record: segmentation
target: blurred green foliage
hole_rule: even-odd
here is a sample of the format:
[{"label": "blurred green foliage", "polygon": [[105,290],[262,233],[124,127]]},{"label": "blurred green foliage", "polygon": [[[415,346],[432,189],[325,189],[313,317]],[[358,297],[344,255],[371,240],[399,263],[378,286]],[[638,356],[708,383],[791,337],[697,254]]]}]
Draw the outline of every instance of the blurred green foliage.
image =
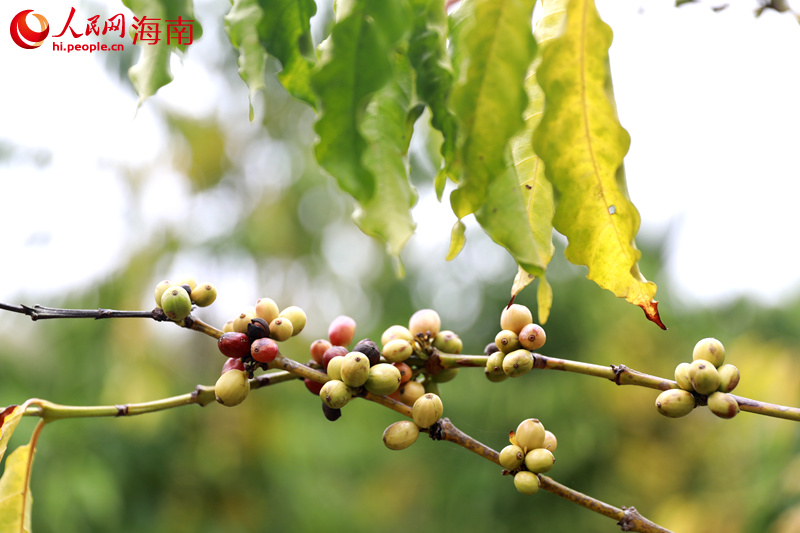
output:
[{"label": "blurred green foliage", "polygon": [[[423,438],[406,451],[388,451],[380,441],[384,428],[400,416],[361,400],[347,406],[335,424],[323,419],[319,401],[298,381],[256,391],[240,407],[188,407],[127,419],[66,420],[44,428],[32,476],[34,532],[104,532],[149,533],[344,530],[355,532],[446,531],[616,531],[613,522],[546,493],[522,496],[496,466],[456,446]],[[130,235],[135,246],[126,265],[84,290],[39,302],[22,302],[77,308],[151,309],[153,288],[159,280],[191,274],[218,285],[220,301],[197,315],[218,326],[261,296],[273,297],[281,306],[299,305],[308,311],[309,323],[302,335],[284,344],[285,354],[305,362],[310,341],[325,335],[329,321],[342,312],[358,320],[357,338],[379,338],[384,327],[405,322],[416,308],[434,307],[443,315],[443,326],[462,335],[466,353],[479,353],[494,337],[516,268],[505,252],[479,233],[470,236],[471,247],[446,264],[447,235],[415,234],[405,255],[407,278],[399,280],[379,245],[360,233],[348,218],[352,205],[313,164],[311,112],[268,79],[260,100],[261,122],[247,129],[219,113],[190,117],[162,108],[175,156],[129,171],[130,193],[144,202],[145,185],[165,164],[182,177],[187,203],[184,225],[168,224]],[[507,442],[507,434],[524,418],[537,417],[559,438],[552,478],[616,506],[634,506],[657,523],[678,532],[787,532],[800,530],[800,425],[745,413],[728,422],[700,408],[683,420],[666,419],[655,412],[656,391],[616,385],[580,375],[539,371],[497,384],[487,382],[480,369],[463,369],[456,380],[441,386],[446,416],[467,433],[499,451]],[[737,394],[785,405],[800,405],[800,301],[773,310],[742,300],[721,308],[689,309],[670,299],[670,286],[660,281],[661,313],[670,330],[663,332],[649,324],[639,312],[583,278],[586,272],[566,264],[558,253],[550,270],[556,297],[548,323],[545,354],[601,364],[620,364],[670,378],[677,363],[688,360],[698,339],[713,335],[725,343],[729,360],[743,371]],[[0,316],[0,407],[38,396],[62,404],[87,405],[146,401],[191,391],[197,383],[213,384],[223,362],[213,340],[171,325],[139,320],[64,320],[35,322],[7,313]],[[426,171],[439,146],[414,147],[412,175]],[[658,244],[643,242],[643,271],[658,272],[660,262]],[[210,64],[229,85],[239,83],[231,60]],[[11,441],[12,448],[26,441],[35,421],[26,418]],[[423,209],[436,209],[432,190],[420,189]],[[527,289],[516,300],[535,309],[535,290]]]}]

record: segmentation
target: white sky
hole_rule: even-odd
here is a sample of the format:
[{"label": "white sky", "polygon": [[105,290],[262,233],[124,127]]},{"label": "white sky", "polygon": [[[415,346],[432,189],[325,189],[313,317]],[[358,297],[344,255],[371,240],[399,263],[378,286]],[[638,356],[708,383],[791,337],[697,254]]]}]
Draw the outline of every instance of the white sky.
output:
[{"label": "white sky", "polygon": [[[658,236],[670,229],[666,271],[678,296],[689,304],[712,304],[744,293],[772,303],[795,292],[800,284],[800,252],[793,239],[800,217],[797,205],[800,143],[800,27],[794,17],[768,12],[756,20],[751,12],[757,2],[743,2],[714,14],[707,3],[676,8],[668,1],[597,0],[601,15],[615,30],[611,61],[621,122],[632,136],[632,148],[625,162],[631,198],[642,214],[642,234]],[[34,151],[43,148],[52,151],[52,165],[39,167],[27,162],[0,165],[0,301],[14,300],[21,288],[35,287],[44,294],[80,284],[94,268],[103,273],[114,267],[126,245],[125,218],[134,208],[116,176],[119,165],[134,165],[163,156],[165,137],[147,102],[136,114],[136,97],[109,80],[95,55],[104,52],[65,54],[46,49],[21,50],[4,31],[0,33],[0,62],[5,73],[0,96],[0,139]],[[191,46],[183,62],[174,62],[176,81],[156,97],[161,103],[185,109],[214,107],[219,89],[193,58],[208,52],[202,39]],[[51,19],[51,35],[60,31],[70,7],[59,0],[13,0],[0,3],[0,21],[5,25],[21,9],[33,9]],[[445,205],[440,214],[415,212],[421,231],[448,239],[452,217]],[[230,3],[204,0],[196,7],[205,32],[220,31],[221,20],[203,19],[203,13],[222,13]],[[243,84],[241,92],[226,97],[241,100],[242,118],[247,121],[247,94]],[[173,176],[163,176],[165,189],[181,193]],[[128,12],[119,2],[108,13]],[[79,10],[74,27],[88,16]]]}]

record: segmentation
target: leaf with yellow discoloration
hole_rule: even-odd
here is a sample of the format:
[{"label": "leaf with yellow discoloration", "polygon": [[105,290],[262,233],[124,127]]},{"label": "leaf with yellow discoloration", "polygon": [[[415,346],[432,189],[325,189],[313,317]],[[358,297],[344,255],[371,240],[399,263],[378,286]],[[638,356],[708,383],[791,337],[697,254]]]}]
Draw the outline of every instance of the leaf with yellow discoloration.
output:
[{"label": "leaf with yellow discoloration", "polygon": [[537,76],[538,82],[544,92],[547,102],[544,114],[534,136],[534,149],[546,164],[546,173],[560,197],[554,219],[554,227],[566,236],[570,242],[564,254],[572,263],[586,265],[589,269],[588,277],[604,288],[642,308],[648,318],[663,328],[655,299],[656,285],[645,280],[638,271],[639,252],[633,243],[640,224],[639,214],[627,195],[620,169],[631,139],[617,119],[614,103],[609,96],[610,76],[608,66],[608,51],[612,36],[610,28],[600,19],[592,0],[572,0],[569,4],[564,32],[545,47]]},{"label": "leaf with yellow discoloration", "polygon": [[41,430],[45,426],[45,421],[40,421],[33,433],[30,443],[19,447],[10,454],[5,465],[5,470],[0,478],[0,532],[7,533],[31,533],[31,525],[32,494],[30,488],[30,481],[36,444]]}]

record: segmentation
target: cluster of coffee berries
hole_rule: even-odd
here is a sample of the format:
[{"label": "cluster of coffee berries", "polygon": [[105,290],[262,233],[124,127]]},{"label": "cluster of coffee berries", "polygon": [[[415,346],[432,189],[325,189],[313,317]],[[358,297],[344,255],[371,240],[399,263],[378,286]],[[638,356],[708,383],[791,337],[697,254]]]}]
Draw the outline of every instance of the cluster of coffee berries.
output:
[{"label": "cluster of coffee berries", "polygon": [[179,322],[185,319],[191,312],[193,304],[202,307],[210,306],[215,300],[217,295],[216,287],[209,283],[198,284],[193,277],[177,282],[165,280],[157,284],[154,293],[156,306],[162,309],[167,317],[172,321]]},{"label": "cluster of coffee berries", "polygon": [[518,377],[527,373],[533,368],[534,359],[531,351],[539,349],[545,344],[546,336],[544,329],[538,324],[533,323],[531,311],[525,306],[518,304],[512,304],[502,311],[500,320],[501,330],[496,336],[494,342],[487,345],[484,352],[488,357],[485,372],[486,377],[493,382],[503,381],[508,377]]},{"label": "cluster of coffee berries", "polygon": [[537,475],[548,471],[552,468],[555,461],[553,453],[557,446],[557,440],[554,434],[546,429],[538,419],[531,418],[522,421],[515,431],[511,431],[509,435],[510,444],[501,450],[499,457],[499,462],[504,468],[504,474],[513,474],[515,485],[518,491],[527,494],[535,494],[539,488],[539,479]]},{"label": "cluster of coffee berries", "polygon": [[685,416],[698,405],[706,404],[713,413],[722,418],[733,418],[739,411],[738,401],[729,393],[739,384],[740,372],[734,365],[724,363],[725,351],[721,342],[714,338],[706,338],[699,341],[694,348],[692,356],[693,363],[680,362],[675,371],[675,379],[679,387],[662,392],[656,400],[656,407],[661,414],[674,418]]},{"label": "cluster of coffee berries", "polygon": [[444,353],[457,354],[461,352],[463,344],[458,335],[451,331],[441,329],[441,318],[435,310],[429,309],[423,309],[415,312],[410,318],[408,327],[401,325],[392,325],[384,331],[381,337],[383,358],[391,362],[403,362],[414,354],[424,360],[428,360],[434,349]]},{"label": "cluster of coffee berries", "polygon": [[392,450],[400,450],[411,446],[416,440],[421,429],[427,429],[434,425],[441,417],[443,413],[443,404],[441,399],[437,394],[427,393],[416,399],[412,407],[412,422],[407,420],[396,422],[387,427],[382,438],[385,445]]},{"label": "cluster of coffee berries", "polygon": [[340,410],[354,397],[367,392],[382,396],[396,392],[402,380],[401,371],[397,366],[381,361],[381,354],[375,342],[369,339],[360,340],[351,351],[348,347],[354,338],[356,323],[352,318],[344,315],[334,319],[329,326],[328,340],[322,339],[315,340],[310,347],[312,359],[323,368],[331,380],[321,385],[307,378],[305,382],[310,391],[319,394],[323,404],[323,411],[328,420],[336,420],[341,416]]},{"label": "cluster of coffee berries", "polygon": [[306,326],[306,313],[298,306],[290,306],[281,311],[272,299],[264,298],[258,300],[255,307],[243,312],[237,317],[224,325],[222,335],[218,340],[218,347],[221,353],[228,358],[223,366],[222,373],[215,387],[218,402],[228,406],[237,405],[245,399],[249,390],[248,378],[252,377],[254,369],[267,368],[267,364],[274,360],[279,355],[279,343],[298,333]]}]

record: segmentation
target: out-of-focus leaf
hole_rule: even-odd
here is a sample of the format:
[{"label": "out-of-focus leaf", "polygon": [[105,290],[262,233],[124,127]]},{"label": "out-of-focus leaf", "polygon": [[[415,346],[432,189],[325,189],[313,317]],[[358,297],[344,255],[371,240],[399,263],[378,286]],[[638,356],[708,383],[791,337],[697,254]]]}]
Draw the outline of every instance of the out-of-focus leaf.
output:
[{"label": "out-of-focus leaf", "polygon": [[283,67],[278,77],[283,85],[291,95],[314,106],[316,98],[310,87],[310,78],[312,69],[315,63],[315,53],[311,36],[310,19],[316,12],[316,3],[312,0],[257,0],[263,13],[258,22],[258,31],[261,42],[266,51],[278,59]]},{"label": "out-of-focus leaf", "polygon": [[[186,142],[188,150],[188,160],[179,163],[180,169],[188,175],[194,191],[200,191],[213,187],[220,181],[231,165],[225,150],[225,137],[218,122],[212,119],[199,119],[172,114],[167,117],[168,124],[172,129],[180,134]],[[179,155],[181,151],[176,151]]]},{"label": "out-of-focus leaf", "polygon": [[449,261],[455,258],[464,246],[466,238],[465,237],[466,226],[459,218],[454,225],[451,231],[451,236],[449,249],[446,258]]},{"label": "out-of-focus leaf", "polygon": [[30,481],[36,444],[40,432],[44,424],[43,420],[35,429],[30,443],[19,447],[12,452],[6,461],[4,473],[0,479],[0,531],[4,533],[31,533],[31,512],[33,500],[30,488]]},{"label": "out-of-focus leaf", "polygon": [[13,405],[4,409],[0,414],[0,461],[3,458],[9,441],[15,429],[22,417],[25,410],[25,406]]},{"label": "out-of-focus leaf", "polygon": [[522,115],[528,101],[522,83],[534,56],[535,46],[531,26],[533,0],[466,0],[458,11],[464,10],[464,21],[452,35],[453,55],[459,75],[452,92],[452,108],[458,118],[459,138],[457,145],[457,163],[460,167],[459,187],[451,195],[451,205],[457,217],[461,218],[478,210],[487,198],[487,191],[494,180],[506,172],[506,149],[509,139],[523,127]]},{"label": "out-of-focus leaf", "polygon": [[455,117],[448,107],[448,99],[453,81],[453,72],[447,52],[448,25],[445,4],[442,0],[410,0],[413,13],[413,26],[409,41],[409,58],[416,73],[416,88],[418,97],[431,108],[431,125],[442,133],[443,139],[440,150],[444,163],[441,175],[437,176],[436,187],[439,199],[454,158],[456,135],[456,122]]},{"label": "out-of-focus leaf", "polygon": [[364,156],[364,164],[375,177],[375,193],[369,200],[361,201],[354,215],[354,219],[362,231],[385,242],[389,253],[399,257],[403,247],[414,231],[415,225],[410,214],[410,209],[416,201],[417,195],[408,178],[408,167],[407,152],[411,134],[408,119],[412,90],[411,71],[407,57],[399,55],[395,64],[395,77],[375,94],[365,111],[361,130],[368,144]]},{"label": "out-of-focus leaf", "polygon": [[[159,41],[153,45],[148,42],[136,42],[141,49],[141,54],[136,64],[129,69],[129,76],[139,96],[139,106],[149,97],[155,94],[159,88],[171,82],[173,78],[170,67],[170,55],[176,48],[185,51],[190,44],[178,42],[168,43],[168,39],[175,39],[168,33],[170,24],[180,20],[183,24],[190,22],[192,41],[199,39],[202,35],[202,29],[199,23],[194,19],[193,6],[192,0],[123,0],[123,4],[131,10],[137,18],[158,23]],[[132,27],[130,32],[134,33],[136,29]],[[141,23],[136,25],[141,28]]]},{"label": "out-of-focus leaf", "polygon": [[[528,219],[537,248],[541,253],[540,262],[545,268],[552,259],[555,250],[552,241],[553,219],[555,211],[552,185],[545,175],[544,163],[533,150],[533,134],[541,119],[545,103],[544,95],[536,80],[536,71],[541,63],[541,57],[544,49],[551,40],[561,33],[566,12],[567,0],[543,1],[544,13],[538,22],[534,35],[538,45],[536,57],[531,66],[525,81],[525,87],[529,102],[524,115],[525,128],[511,140],[513,160],[528,213]],[[519,292],[533,280],[534,276],[527,275],[521,268],[512,285],[511,296],[513,300]],[[538,298],[538,315],[541,323],[545,323],[552,304],[552,289],[548,298]],[[549,287],[542,273],[540,280],[540,289],[544,286]]]},{"label": "out-of-focus leaf", "polygon": [[341,189],[350,194],[362,205],[371,200],[377,189],[375,177],[363,160],[367,144],[360,127],[369,98],[388,83],[392,76],[392,55],[395,44],[407,30],[410,18],[406,4],[398,0],[349,0],[337,2],[337,20],[328,39],[321,46],[321,59],[311,78],[312,86],[317,95],[320,113],[314,129],[320,138],[315,148],[315,155],[320,165],[336,179]]},{"label": "out-of-focus leaf", "polygon": [[234,0],[230,10],[224,19],[226,31],[232,44],[239,52],[238,63],[240,76],[247,85],[249,90],[250,110],[250,121],[254,119],[253,99],[255,94],[265,87],[265,68],[268,55],[261,43],[258,32],[258,24],[263,16],[263,11],[257,0]]},{"label": "out-of-focus leaf", "polygon": [[528,223],[526,206],[519,186],[519,182],[513,167],[509,164],[502,173],[493,180],[488,189],[484,204],[475,214],[477,221],[495,242],[506,248],[518,264],[528,272],[536,276],[540,276],[544,273],[540,251],[537,249],[531,228]]},{"label": "out-of-focus leaf", "polygon": [[565,31],[544,49],[542,63],[537,72],[537,79],[547,98],[547,106],[534,138],[534,150],[545,161],[547,175],[560,194],[554,222],[555,227],[570,239],[565,254],[572,263],[589,266],[588,277],[603,287],[641,307],[649,319],[663,328],[654,298],[657,286],[633,274],[640,254],[633,243],[640,221],[638,213],[617,180],[617,174],[630,143],[630,138],[617,119],[614,106],[606,90],[609,78],[608,51],[612,38],[611,29],[600,19],[592,0],[572,0],[569,4]]}]

